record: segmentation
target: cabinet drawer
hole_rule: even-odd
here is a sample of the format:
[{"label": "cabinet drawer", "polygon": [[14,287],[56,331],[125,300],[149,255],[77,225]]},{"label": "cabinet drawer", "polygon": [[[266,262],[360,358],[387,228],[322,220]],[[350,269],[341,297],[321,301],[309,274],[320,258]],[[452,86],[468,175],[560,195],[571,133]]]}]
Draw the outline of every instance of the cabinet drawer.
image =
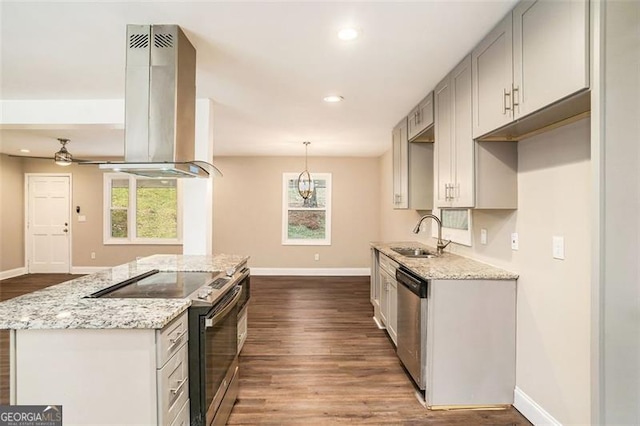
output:
[{"label": "cabinet drawer", "polygon": [[391,276],[395,277],[395,270],[399,267],[398,263],[397,263],[385,255],[381,253],[380,252],[379,259],[379,263],[380,267],[388,272]]},{"label": "cabinet drawer", "polygon": [[180,410],[176,418],[171,424],[171,426],[190,426],[190,409],[189,400],[187,400]]},{"label": "cabinet drawer", "polygon": [[156,334],[157,347],[156,358],[157,366],[162,367],[171,356],[178,351],[182,344],[188,340],[188,321],[187,310],[182,315],[175,319],[161,330],[157,331]]},{"label": "cabinet drawer", "polygon": [[189,399],[188,364],[188,344],[183,344],[178,350],[176,354],[170,358],[164,366],[157,371],[159,424],[170,424],[178,415],[185,402]]}]

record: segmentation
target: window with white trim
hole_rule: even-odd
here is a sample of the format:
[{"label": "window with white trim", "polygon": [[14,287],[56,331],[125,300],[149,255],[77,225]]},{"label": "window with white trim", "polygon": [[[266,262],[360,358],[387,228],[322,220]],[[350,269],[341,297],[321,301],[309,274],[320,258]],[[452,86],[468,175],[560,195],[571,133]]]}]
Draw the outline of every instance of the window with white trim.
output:
[{"label": "window with white trim", "polygon": [[103,239],[105,244],[181,244],[181,203],[179,197],[179,181],[175,179],[153,179],[119,173],[104,173],[104,234]]},{"label": "window with white trim", "polygon": [[[471,209],[434,209],[433,214],[441,218],[442,226],[442,238],[445,240],[450,240],[455,243],[468,246],[472,246],[472,218]],[[437,226],[432,226],[432,236],[437,239]]]},{"label": "window with white trim", "polygon": [[283,173],[283,212],[282,245],[331,245],[331,173],[312,173],[311,178],[314,184],[314,190],[311,196],[306,200],[301,197],[298,191],[298,179],[299,173]]}]

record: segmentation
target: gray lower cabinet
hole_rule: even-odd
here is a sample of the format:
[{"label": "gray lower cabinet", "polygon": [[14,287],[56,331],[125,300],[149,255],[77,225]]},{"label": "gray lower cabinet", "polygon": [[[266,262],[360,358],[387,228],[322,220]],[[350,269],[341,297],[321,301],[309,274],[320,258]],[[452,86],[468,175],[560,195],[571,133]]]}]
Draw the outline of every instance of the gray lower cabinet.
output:
[{"label": "gray lower cabinet", "polygon": [[378,326],[386,329],[394,344],[397,344],[397,325],[398,321],[397,306],[397,284],[395,276],[395,269],[400,266],[388,257],[376,250],[372,250],[372,279],[370,300],[374,308],[374,318]]},{"label": "gray lower cabinet", "polygon": [[427,364],[425,396],[428,406],[433,407],[513,404],[515,386],[516,312],[516,282],[512,280],[432,280],[428,289],[427,312],[427,329],[426,360]]}]

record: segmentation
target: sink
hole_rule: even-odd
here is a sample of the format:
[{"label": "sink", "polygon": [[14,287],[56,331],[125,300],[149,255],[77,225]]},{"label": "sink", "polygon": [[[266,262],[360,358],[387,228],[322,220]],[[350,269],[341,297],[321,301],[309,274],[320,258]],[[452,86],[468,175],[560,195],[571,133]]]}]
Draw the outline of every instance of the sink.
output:
[{"label": "sink", "polygon": [[436,254],[428,250],[422,248],[402,247],[393,247],[390,249],[403,256],[413,258],[433,258],[438,256]]}]

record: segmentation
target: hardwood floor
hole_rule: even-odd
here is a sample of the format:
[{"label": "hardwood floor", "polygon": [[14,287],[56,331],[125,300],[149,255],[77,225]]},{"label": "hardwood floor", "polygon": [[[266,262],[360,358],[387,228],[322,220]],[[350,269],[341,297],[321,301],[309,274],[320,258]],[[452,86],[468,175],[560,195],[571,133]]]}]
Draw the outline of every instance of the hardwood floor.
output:
[{"label": "hardwood floor", "polygon": [[[531,425],[516,409],[494,411],[486,410],[428,411],[417,401],[412,383],[397,358],[392,344],[384,331],[377,328],[372,319],[372,308],[369,302],[369,279],[364,277],[252,277],[251,300],[249,307],[249,334],[240,358],[240,394],[227,424],[234,425],[302,425],[356,424],[471,425]],[[78,277],[64,274],[34,274],[0,281],[0,301]],[[3,329],[0,333],[0,405],[8,403],[8,332]]]},{"label": "hardwood floor", "polygon": [[[60,283],[82,276],[83,275],[59,274],[28,274],[8,279],[0,280],[0,301],[4,301],[9,299]],[[5,405],[9,403],[9,355],[8,351],[9,343],[9,330],[0,330],[0,405]]]},{"label": "hardwood floor", "polygon": [[365,277],[252,277],[251,298],[248,323],[249,334],[240,358],[240,386],[239,397],[227,424],[276,424],[283,425],[318,424],[386,424],[483,425],[530,425],[516,409],[435,411],[426,410],[417,400],[412,383],[399,362],[392,344],[384,331],[377,328],[372,319],[372,308],[369,302],[369,279]]}]

